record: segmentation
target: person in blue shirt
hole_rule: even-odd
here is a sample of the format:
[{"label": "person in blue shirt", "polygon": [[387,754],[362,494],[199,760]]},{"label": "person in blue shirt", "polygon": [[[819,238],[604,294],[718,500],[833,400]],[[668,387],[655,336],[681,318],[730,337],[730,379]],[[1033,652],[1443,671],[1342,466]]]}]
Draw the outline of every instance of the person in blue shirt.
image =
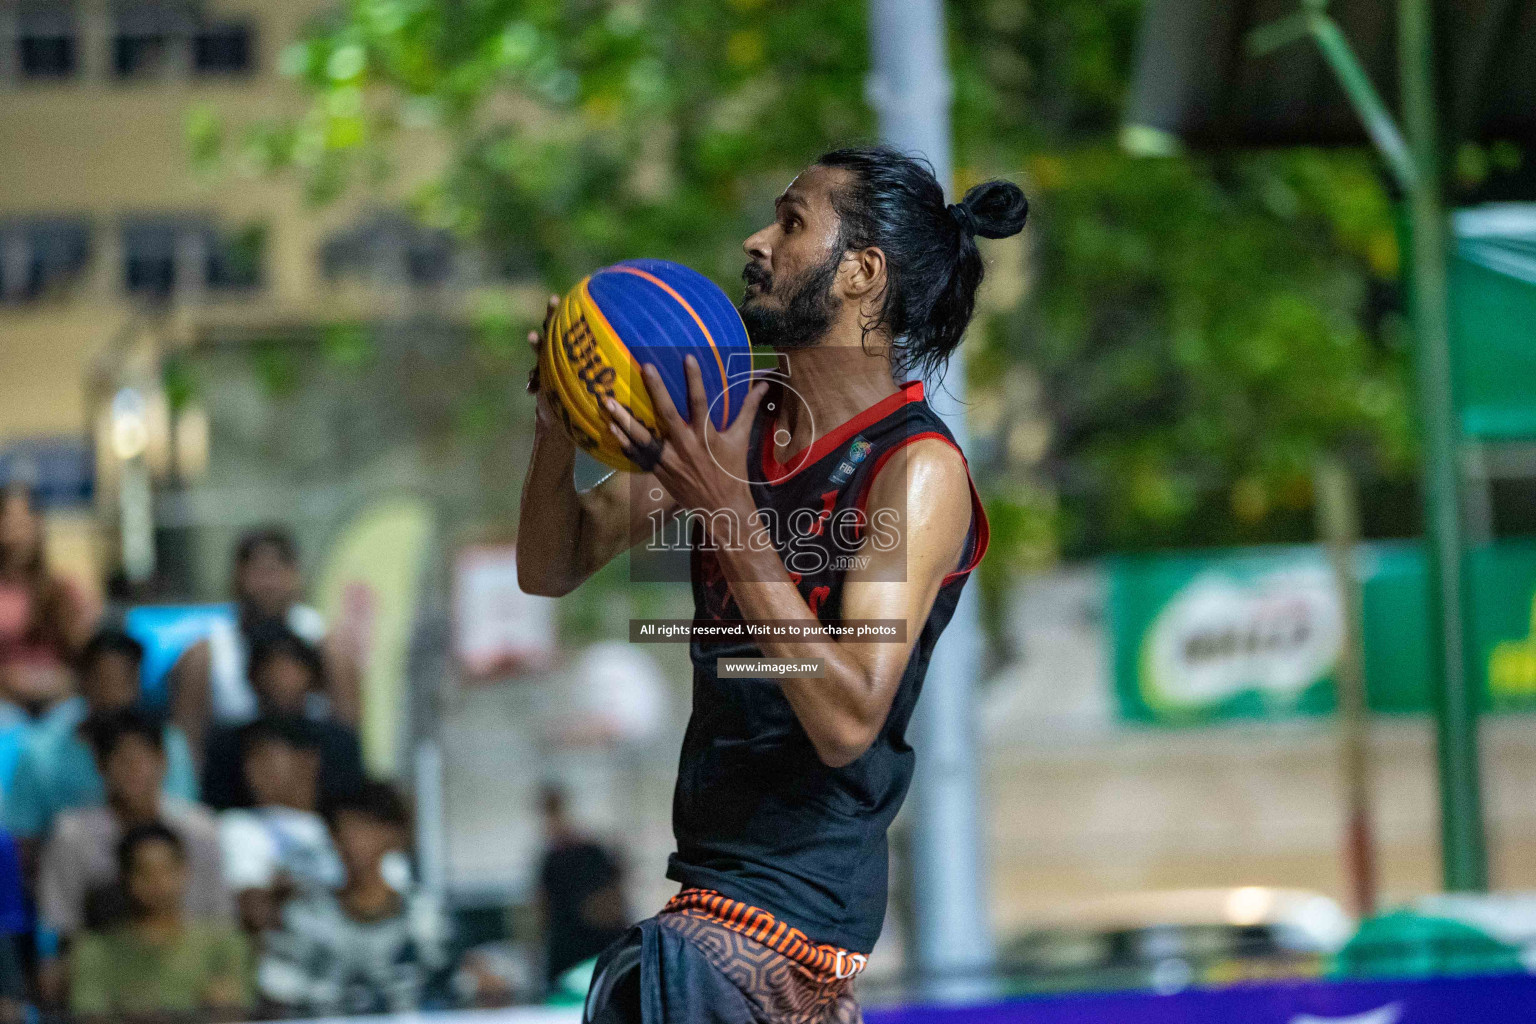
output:
[{"label": "person in blue shirt", "polygon": [[[79,695],[57,708],[35,728],[22,750],[4,800],[3,823],[25,848],[34,847],[46,838],[54,819],[62,810],[104,803],[106,794],[85,729],[88,719],[132,707],[140,700],[140,667],[144,651],[139,642],[121,630],[108,627],[95,632],[80,656]],[[165,733],[167,768],[163,789],[168,794],[194,802],[197,797],[197,773],[186,739],[176,727],[167,725]]]}]

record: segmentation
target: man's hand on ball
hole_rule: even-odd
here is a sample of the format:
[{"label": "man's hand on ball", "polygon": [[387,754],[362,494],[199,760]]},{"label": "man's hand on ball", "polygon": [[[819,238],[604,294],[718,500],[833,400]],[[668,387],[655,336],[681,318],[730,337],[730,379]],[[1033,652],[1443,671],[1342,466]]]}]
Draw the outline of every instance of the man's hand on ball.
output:
[{"label": "man's hand on ball", "polygon": [[685,357],[690,417],[685,421],[676,409],[665,386],[654,366],[647,363],[640,371],[659,421],[660,437],[656,437],[612,398],[603,401],[610,418],[610,430],[632,460],[638,455],[646,462],[655,461],[651,471],[676,501],[684,507],[706,511],[734,508],[749,512],[754,507],[747,483],[747,444],[759,404],[767,390],[766,381],[752,385],[734,422],[726,431],[717,431],[709,417],[709,405],[697,360],[691,355]]},{"label": "man's hand on ball", "polygon": [[553,404],[556,400],[540,379],[539,354],[545,338],[549,336],[550,326],[561,301],[559,295],[551,295],[548,302],[542,330],[529,332],[527,339],[535,361],[528,375],[527,392],[536,395],[536,427],[558,427],[560,422]]}]

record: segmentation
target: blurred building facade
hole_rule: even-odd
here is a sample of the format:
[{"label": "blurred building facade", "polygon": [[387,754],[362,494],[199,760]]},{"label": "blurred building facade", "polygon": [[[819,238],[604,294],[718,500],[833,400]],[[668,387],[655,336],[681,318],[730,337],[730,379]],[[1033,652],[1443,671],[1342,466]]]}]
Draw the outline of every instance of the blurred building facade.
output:
[{"label": "blurred building facade", "polygon": [[[155,0],[24,0],[0,5],[0,336],[6,371],[0,383],[0,438],[55,450],[95,451],[98,537],[81,510],[54,509],[54,544],[68,569],[93,582],[119,561],[146,575],[155,569],[154,537],[134,539],[133,523],[121,524],[124,474],[142,471],[145,480],[128,482],[154,500],[207,479],[215,461],[248,480],[252,469],[218,453],[207,401],[187,388],[186,374],[167,382],[167,359],[213,353],[255,338],[314,348],[319,325],[420,321],[459,324],[480,283],[506,286],[444,233],[424,228],[401,213],[398,203],[439,165],[440,145],[409,138],[388,186],[320,207],[308,205],[292,177],[243,175],[236,165],[212,173],[194,164],[189,121],[212,110],[233,128],[301,109],[299,92],[279,71],[283,52],[327,6],[315,0],[220,0],[196,4]],[[218,502],[154,507],[154,529],[198,518],[188,509]],[[176,584],[204,591],[215,583],[195,557]],[[250,518],[261,510],[246,507],[235,518]]]},{"label": "blurred building facade", "polygon": [[[448,654],[448,593],[455,549],[491,539],[516,504],[521,461],[506,452],[526,424],[506,411],[522,382],[487,380],[469,324],[487,302],[536,314],[543,299],[516,267],[493,266],[444,231],[424,227],[404,211],[408,197],[441,166],[442,137],[406,132],[389,180],[320,206],[308,204],[296,176],[244,173],[238,154],[213,170],[194,161],[191,122],[216,115],[234,140],[243,126],[302,111],[305,99],[281,70],[284,52],[330,5],[319,0],[21,0],[0,0],[0,459],[0,475],[47,483],[50,557],[57,570],[95,590],[122,569],[134,600],[210,601],[226,598],[231,543],[255,523],[283,522],[298,536],[314,602],[367,652],[364,739],[375,767],[398,776],[416,772],[408,739],[430,735],[464,711]],[[453,819],[454,795],[431,805]]]}]

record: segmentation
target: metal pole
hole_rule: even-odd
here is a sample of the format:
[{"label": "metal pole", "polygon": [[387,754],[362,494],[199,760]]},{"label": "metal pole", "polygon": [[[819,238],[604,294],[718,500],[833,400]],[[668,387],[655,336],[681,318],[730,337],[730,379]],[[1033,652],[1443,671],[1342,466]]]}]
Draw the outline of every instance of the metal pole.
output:
[{"label": "metal pole", "polygon": [[[987,911],[973,705],[982,645],[974,583],[967,588],[933,656],[913,725],[913,742],[918,761],[913,784],[912,879],[915,931],[910,946],[916,971],[931,999],[974,995],[994,956]],[[870,100],[878,115],[882,141],[903,151],[925,156],[946,188],[952,181],[950,123],[951,86],[948,70],[942,0],[871,0],[869,9],[873,72],[868,85]],[[930,387],[930,399],[963,447],[967,437],[963,413],[964,371],[958,360],[944,379],[943,388]]]},{"label": "metal pole", "polygon": [[1377,882],[1371,807],[1371,773],[1368,712],[1364,676],[1362,592],[1355,557],[1360,531],[1355,485],[1345,466],[1335,458],[1325,458],[1316,469],[1317,514],[1342,606],[1344,629],[1336,680],[1339,714],[1340,762],[1345,792],[1346,816],[1344,855],[1355,915],[1362,919],[1374,914],[1377,903]]},{"label": "metal pole", "polygon": [[1415,187],[1418,171],[1411,153],[1390,113],[1337,23],[1327,15],[1327,0],[1305,0],[1301,13],[1255,29],[1247,36],[1248,51],[1256,56],[1264,56],[1309,36],[1314,39],[1375,146],[1400,186],[1406,191]]},{"label": "metal pole", "polygon": [[1439,642],[1440,679],[1436,694],[1444,885],[1448,890],[1486,890],[1487,863],[1481,793],[1477,722],[1480,673],[1466,644],[1469,605],[1464,576],[1460,494],[1459,432],[1451,390],[1446,218],[1440,190],[1438,118],[1431,0],[1399,0],[1399,65],[1404,131],[1418,172],[1416,185],[1408,192],[1412,283],[1410,294],[1412,321],[1417,343],[1416,378],[1425,447],[1426,548],[1432,621],[1442,628],[1431,630],[1431,640]]}]

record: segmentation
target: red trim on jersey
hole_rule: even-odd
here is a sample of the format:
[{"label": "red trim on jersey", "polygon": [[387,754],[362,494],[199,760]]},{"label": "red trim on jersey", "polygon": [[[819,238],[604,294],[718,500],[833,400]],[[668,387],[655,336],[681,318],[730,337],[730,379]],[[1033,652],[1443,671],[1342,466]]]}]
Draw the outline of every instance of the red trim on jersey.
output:
[{"label": "red trim on jersey", "polygon": [[862,430],[876,423],[906,404],[922,401],[924,396],[922,380],[903,383],[900,390],[876,403],[816,440],[782,465],[775,456],[774,429],[775,418],[767,419],[762,429],[761,458],[764,474],[769,484],[778,484],[792,477],[802,469],[817,462],[833,450],[850,440]]},{"label": "red trim on jersey", "polygon": [[896,444],[883,452],[872,467],[855,506],[865,518],[868,495],[877,476],[889,458],[909,444],[926,439],[937,439],[953,448],[960,456],[965,465],[971,498],[973,521],[977,528],[971,556],[964,566],[947,574],[941,582],[941,586],[972,571],[979,563],[989,543],[989,525],[983,506],[970,475],[968,464],[963,452],[951,438],[937,431],[924,431],[902,439]]}]

